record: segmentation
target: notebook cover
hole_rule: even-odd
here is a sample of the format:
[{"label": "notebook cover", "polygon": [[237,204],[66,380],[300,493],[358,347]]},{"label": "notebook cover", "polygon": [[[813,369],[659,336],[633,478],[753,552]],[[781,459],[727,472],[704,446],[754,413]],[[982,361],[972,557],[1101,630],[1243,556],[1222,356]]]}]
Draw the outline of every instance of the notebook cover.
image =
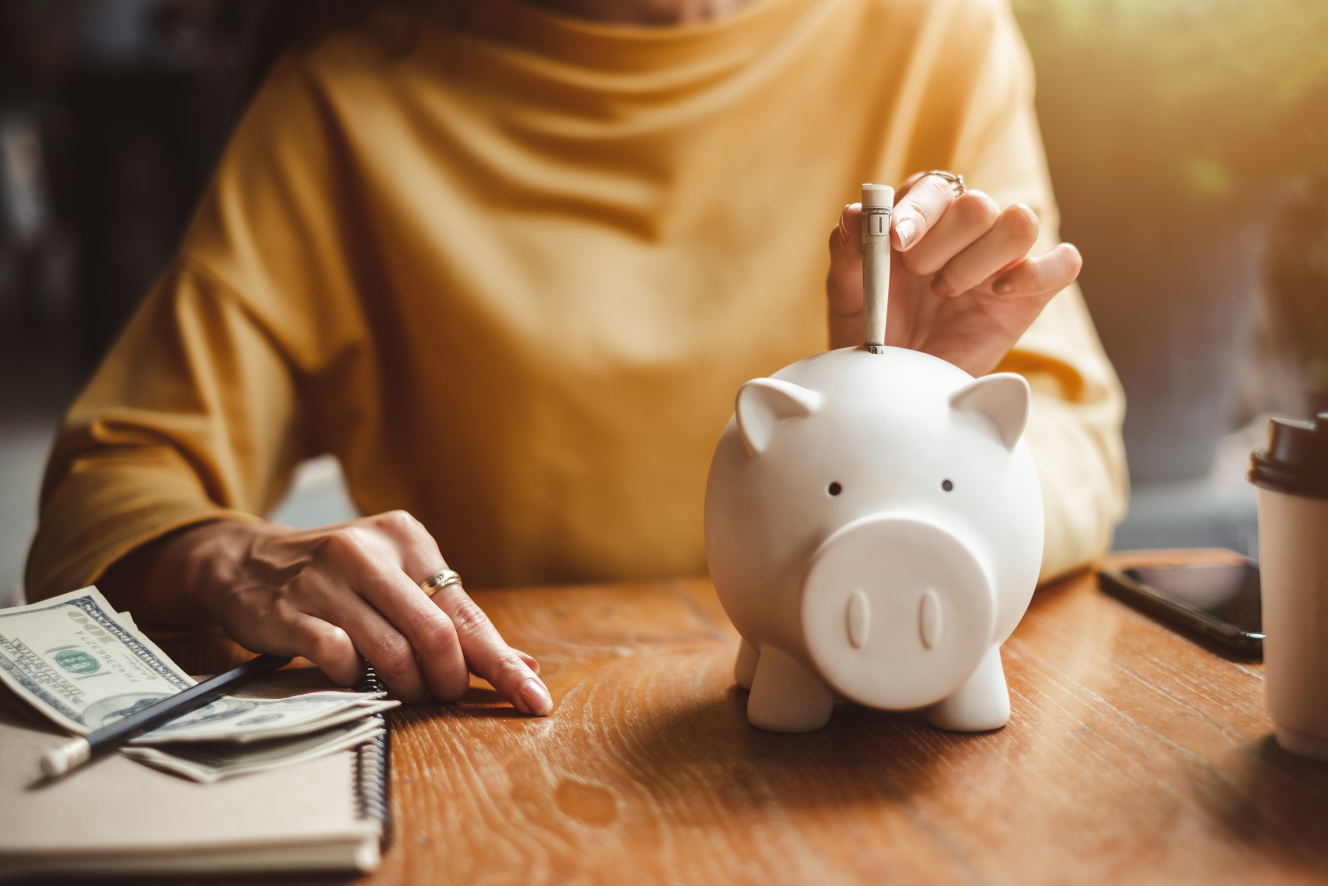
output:
[{"label": "notebook cover", "polygon": [[[387,777],[386,759],[381,768],[359,748],[287,767],[205,786],[149,768],[112,753],[57,781],[41,779],[38,761],[43,753],[66,737],[7,693],[0,690],[0,878],[33,873],[130,873],[278,871],[368,871],[377,868],[386,815],[386,789],[379,790],[385,809],[376,813],[373,798],[362,798],[362,786]],[[280,693],[267,686],[255,688],[255,694]]]}]

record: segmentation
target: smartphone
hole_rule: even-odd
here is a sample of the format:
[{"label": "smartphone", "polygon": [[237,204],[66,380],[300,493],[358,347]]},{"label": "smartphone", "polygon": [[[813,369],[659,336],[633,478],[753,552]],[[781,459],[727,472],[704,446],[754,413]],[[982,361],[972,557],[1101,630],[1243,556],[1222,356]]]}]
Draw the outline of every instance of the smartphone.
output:
[{"label": "smartphone", "polygon": [[1212,641],[1244,657],[1261,658],[1263,640],[1259,572],[1258,563],[1248,559],[1237,562],[1214,564],[1141,566],[1129,568],[1109,567],[1098,573],[1100,587],[1153,616]]}]

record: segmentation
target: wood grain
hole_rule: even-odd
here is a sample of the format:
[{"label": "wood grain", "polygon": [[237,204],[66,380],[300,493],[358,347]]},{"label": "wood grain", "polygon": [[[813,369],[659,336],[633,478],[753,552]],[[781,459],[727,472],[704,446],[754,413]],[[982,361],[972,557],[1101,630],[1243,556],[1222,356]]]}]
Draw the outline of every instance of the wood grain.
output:
[{"label": "wood grain", "polygon": [[[1040,590],[1004,652],[1014,711],[1010,725],[993,733],[957,736],[930,728],[918,713],[886,714],[838,702],[828,728],[809,735],[774,735],[750,728],[731,674],[737,639],[707,581],[477,592],[475,596],[510,641],[537,656],[557,704],[547,720],[519,716],[479,680],[460,703],[414,705],[395,714],[394,801],[398,838],[371,884],[716,883],[1083,883],[1328,883],[1328,767],[1292,756],[1276,747],[1264,709],[1261,665],[1224,659],[1100,592],[1088,573]],[[1148,554],[1148,560],[1221,558],[1221,553]]]}]

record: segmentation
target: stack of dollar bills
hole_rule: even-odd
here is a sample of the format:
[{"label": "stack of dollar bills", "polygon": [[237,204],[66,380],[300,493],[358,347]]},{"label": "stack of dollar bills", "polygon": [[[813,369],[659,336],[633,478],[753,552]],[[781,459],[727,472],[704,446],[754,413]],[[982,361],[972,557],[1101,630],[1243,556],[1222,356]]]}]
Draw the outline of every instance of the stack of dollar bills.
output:
[{"label": "stack of dollar bills", "polygon": [[[74,734],[85,735],[196,683],[139,630],[129,613],[117,612],[94,586],[26,606],[0,610],[0,682],[52,722]],[[356,746],[376,738],[382,727],[379,718],[369,716],[400,704],[379,694],[325,690],[282,698],[224,696],[133,740],[119,752],[151,766],[204,783],[299,762]]]}]

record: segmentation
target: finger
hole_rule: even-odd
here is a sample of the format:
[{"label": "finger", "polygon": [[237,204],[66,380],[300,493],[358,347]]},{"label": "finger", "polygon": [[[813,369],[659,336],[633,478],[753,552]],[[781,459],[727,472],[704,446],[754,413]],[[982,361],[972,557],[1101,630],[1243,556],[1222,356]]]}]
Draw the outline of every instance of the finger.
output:
[{"label": "finger", "polygon": [[348,634],[340,628],[321,619],[302,613],[295,613],[288,627],[295,646],[291,653],[301,655],[316,665],[333,681],[343,686],[351,686],[364,675],[364,661],[356,650]]},{"label": "finger", "polygon": [[[428,689],[440,699],[452,700],[464,694],[470,684],[466,663],[455,632],[447,616],[429,602],[413,575],[427,578],[444,566],[435,542],[419,522],[404,511],[393,511],[355,522],[343,528],[327,541],[327,554],[337,574],[347,576],[352,589],[409,641]],[[414,575],[403,571],[408,565]]]},{"label": "finger", "polygon": [[372,666],[394,696],[408,703],[420,702],[426,695],[425,682],[415,657],[415,651],[408,639],[361,600],[347,597],[349,604],[333,616],[333,623],[339,624],[349,636],[355,648]]},{"label": "finger", "polygon": [[457,630],[447,615],[431,602],[427,594],[394,564],[385,564],[371,574],[361,573],[354,589],[396,629],[408,640],[429,689],[437,698],[449,701],[460,697],[469,688],[469,673]]},{"label": "finger", "polygon": [[828,316],[831,348],[847,347],[861,342],[863,301],[862,286],[861,204],[847,204],[841,213],[839,224],[832,231],[829,238],[830,266],[826,283]]},{"label": "finger", "polygon": [[940,176],[924,175],[895,204],[892,223],[892,244],[897,251],[906,252],[918,243],[946,212],[956,198],[949,182]]},{"label": "finger", "polygon": [[330,679],[343,685],[351,685],[364,674],[364,663],[345,631],[322,619],[306,614],[286,601],[278,601],[271,611],[261,618],[251,620],[252,630],[243,633],[240,639],[245,648],[280,656],[302,656],[319,666]]},{"label": "finger", "polygon": [[1036,242],[1039,230],[1037,217],[1027,206],[1016,204],[1001,212],[988,231],[949,261],[932,280],[931,289],[935,295],[945,296],[966,292],[1009,265],[1022,259]]},{"label": "finger", "polygon": [[861,204],[847,204],[842,211],[839,223],[832,231],[829,238],[830,268],[827,279],[827,293],[829,300],[829,308],[832,315],[862,315],[862,249],[860,240],[861,234]]},{"label": "finger", "polygon": [[912,273],[923,276],[934,274],[942,269],[952,258],[977,241],[991,229],[999,217],[999,209],[994,199],[979,191],[968,191],[958,197],[930,230],[927,236],[919,241],[915,247],[901,256],[902,265]]},{"label": "finger", "polygon": [[306,613],[343,629],[360,655],[368,661],[395,696],[406,702],[418,701],[424,697],[426,690],[425,678],[416,659],[416,651],[410,640],[362,597],[361,588],[372,581],[349,570],[342,570],[339,574],[349,576],[345,579],[333,579],[326,573],[313,573],[305,581],[303,597],[311,602]]},{"label": "finger", "polygon": [[393,545],[398,555],[398,566],[417,585],[447,566],[436,542],[424,526],[408,512],[401,509],[382,513],[365,520]]},{"label": "finger", "polygon": [[1063,243],[1047,252],[1019,263],[997,278],[992,285],[993,292],[999,295],[1041,294],[1058,292],[1075,281],[1082,267],[1082,258],[1075,245]]},{"label": "finger", "polygon": [[441,588],[432,599],[448,616],[455,627],[468,665],[477,674],[490,682],[501,695],[523,712],[545,716],[552,710],[552,698],[546,686],[535,673],[503,639],[488,617],[458,583]]}]

